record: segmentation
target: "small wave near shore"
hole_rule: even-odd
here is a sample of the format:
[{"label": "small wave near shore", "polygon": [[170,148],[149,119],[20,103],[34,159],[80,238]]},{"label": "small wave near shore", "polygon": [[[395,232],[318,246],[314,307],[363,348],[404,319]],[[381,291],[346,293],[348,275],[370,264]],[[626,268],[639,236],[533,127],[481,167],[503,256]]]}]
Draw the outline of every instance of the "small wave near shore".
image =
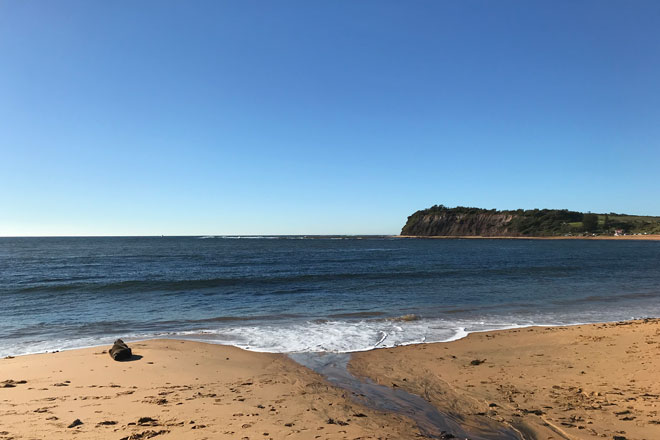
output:
[{"label": "small wave near shore", "polygon": [[215,322],[223,324],[214,328],[209,327],[184,330],[171,330],[137,332],[121,331],[70,338],[35,339],[19,344],[14,344],[0,348],[0,357],[57,351],[111,344],[113,340],[120,337],[130,341],[164,338],[181,339],[234,346],[251,351],[275,353],[311,353],[315,352],[346,353],[415,344],[453,341],[466,337],[469,333],[537,326],[571,325],[584,323],[576,320],[533,320],[495,319],[478,321],[465,320],[428,319],[412,314],[394,317],[353,320],[334,320],[322,319],[302,321],[284,321],[255,322],[249,319],[242,321],[220,319]]}]

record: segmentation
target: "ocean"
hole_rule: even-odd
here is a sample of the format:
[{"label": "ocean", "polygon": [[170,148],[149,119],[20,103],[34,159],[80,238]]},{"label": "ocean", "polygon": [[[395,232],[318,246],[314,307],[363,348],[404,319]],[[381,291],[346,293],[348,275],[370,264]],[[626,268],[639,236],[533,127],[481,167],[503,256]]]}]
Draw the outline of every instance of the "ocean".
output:
[{"label": "ocean", "polygon": [[538,325],[564,325],[660,316],[660,242],[647,241],[565,240],[450,240],[349,237],[316,238],[294,237],[112,237],[104,238],[0,238],[0,357],[109,344],[115,339],[179,338],[233,345],[250,350],[270,352],[348,352],[415,343],[445,341],[461,338],[470,332]]}]

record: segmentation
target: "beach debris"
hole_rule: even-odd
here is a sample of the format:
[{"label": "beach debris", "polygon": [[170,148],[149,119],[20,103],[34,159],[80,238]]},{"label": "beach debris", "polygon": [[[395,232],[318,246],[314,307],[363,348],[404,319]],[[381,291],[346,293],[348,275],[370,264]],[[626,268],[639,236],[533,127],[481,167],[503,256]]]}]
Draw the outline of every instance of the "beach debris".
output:
[{"label": "beach debris", "polygon": [[79,419],[75,419],[71,424],[66,427],[69,428],[73,428],[83,424],[83,422]]},{"label": "beach debris", "polygon": [[14,387],[19,384],[24,384],[28,382],[24,380],[15,381],[11,379],[9,379],[4,381],[0,382],[0,388],[10,388]]},{"label": "beach debris", "polygon": [[118,392],[117,391],[116,396],[126,395],[130,395],[135,393],[135,391],[133,390],[127,390],[125,391]]},{"label": "beach debris", "polygon": [[132,351],[121,339],[117,339],[114,343],[113,347],[109,351],[110,356],[116,361],[120,361],[127,360],[132,358]]},{"label": "beach debris", "polygon": [[136,433],[126,437],[121,438],[120,440],[140,440],[147,439],[158,436],[159,435],[165,434],[171,432],[168,430],[162,430],[156,431],[152,430],[148,430],[140,433]]},{"label": "beach debris", "polygon": [[475,359],[470,362],[470,365],[477,366],[486,362],[486,359],[481,360],[479,359]]},{"label": "beach debris", "polygon": [[157,426],[159,422],[155,419],[151,417],[142,417],[138,419],[137,424],[141,426]]},{"label": "beach debris", "polygon": [[164,405],[168,403],[167,399],[163,397],[155,397],[147,396],[150,397],[142,401],[145,403],[149,403],[159,405]]}]

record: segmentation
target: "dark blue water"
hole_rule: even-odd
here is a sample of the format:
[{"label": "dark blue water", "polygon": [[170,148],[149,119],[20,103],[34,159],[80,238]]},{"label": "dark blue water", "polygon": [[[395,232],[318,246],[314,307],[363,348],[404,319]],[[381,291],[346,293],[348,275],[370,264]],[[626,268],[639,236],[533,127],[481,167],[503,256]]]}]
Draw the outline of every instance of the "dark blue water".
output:
[{"label": "dark blue water", "polygon": [[241,239],[184,237],[146,238],[0,238],[0,356],[109,343],[117,336],[129,338],[178,337],[219,342],[262,351],[351,351],[416,342],[448,340],[472,331],[538,324],[565,324],[660,316],[660,241],[425,240],[385,238],[361,239]]}]

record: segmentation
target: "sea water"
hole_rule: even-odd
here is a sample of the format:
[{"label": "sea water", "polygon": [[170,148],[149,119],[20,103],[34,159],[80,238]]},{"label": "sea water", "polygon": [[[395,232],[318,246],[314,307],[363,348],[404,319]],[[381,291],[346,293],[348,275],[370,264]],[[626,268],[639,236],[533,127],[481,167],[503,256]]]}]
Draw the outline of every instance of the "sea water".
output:
[{"label": "sea water", "polygon": [[405,344],[453,340],[470,332],[536,325],[563,325],[660,316],[660,242],[646,241],[556,240],[461,240],[403,239],[383,237],[239,237],[110,237],[106,238],[0,238],[0,356],[24,354],[108,344],[116,338],[135,339],[171,337],[233,345],[250,350],[272,352],[349,352]]}]

